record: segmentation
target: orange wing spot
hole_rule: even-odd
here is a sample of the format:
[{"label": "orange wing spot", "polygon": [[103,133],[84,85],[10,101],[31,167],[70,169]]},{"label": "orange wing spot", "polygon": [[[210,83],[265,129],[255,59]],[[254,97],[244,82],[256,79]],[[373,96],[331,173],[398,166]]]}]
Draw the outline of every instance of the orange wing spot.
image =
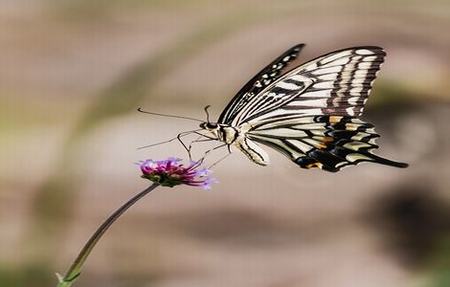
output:
[{"label": "orange wing spot", "polygon": [[334,124],[335,123],[339,123],[343,117],[341,116],[330,116],[329,118],[329,122]]},{"label": "orange wing spot", "polygon": [[317,141],[314,144],[315,147],[320,149],[324,149],[328,147],[329,143],[335,142],[333,137],[325,136],[314,136],[313,139]]},{"label": "orange wing spot", "polygon": [[313,163],[306,165],[306,168],[310,169],[311,168],[322,168],[323,165],[319,162],[314,162],[316,163]]},{"label": "orange wing spot", "polygon": [[324,143],[328,144],[329,143],[334,141],[334,138],[332,137],[324,137],[323,139]]},{"label": "orange wing spot", "polygon": [[318,145],[318,148],[321,149],[326,149],[327,147],[327,145],[326,144],[322,144],[322,143]]},{"label": "orange wing spot", "polygon": [[346,130],[350,131],[354,131],[358,129],[361,125],[359,124],[351,123],[347,123],[346,125],[345,123]]}]

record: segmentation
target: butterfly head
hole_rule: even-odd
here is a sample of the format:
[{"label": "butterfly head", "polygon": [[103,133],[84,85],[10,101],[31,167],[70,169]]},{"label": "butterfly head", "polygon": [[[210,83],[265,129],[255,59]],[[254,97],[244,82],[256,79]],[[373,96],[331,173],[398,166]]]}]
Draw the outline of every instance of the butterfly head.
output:
[{"label": "butterfly head", "polygon": [[212,137],[219,139],[220,129],[220,128],[219,124],[215,122],[211,122],[207,121],[208,122],[202,122],[199,127],[209,132]]},{"label": "butterfly head", "polygon": [[218,128],[218,124],[214,122],[209,122],[209,121],[207,122],[203,122],[200,124],[200,128],[207,130],[212,131],[216,130]]}]

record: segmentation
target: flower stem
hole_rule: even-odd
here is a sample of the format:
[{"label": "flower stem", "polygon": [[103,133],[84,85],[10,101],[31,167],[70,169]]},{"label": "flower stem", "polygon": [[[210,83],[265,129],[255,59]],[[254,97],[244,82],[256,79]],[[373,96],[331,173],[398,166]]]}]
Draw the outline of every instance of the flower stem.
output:
[{"label": "flower stem", "polygon": [[107,218],[99,227],[86,243],[66,273],[64,277],[58,274],[57,275],[59,281],[57,287],[70,287],[80,275],[82,267],[87,258],[92,250],[103,235],[116,220],[128,209],[132,206],[138,201],[153,190],[160,184],[154,183],[143,191],[134,196],[118,209]]}]

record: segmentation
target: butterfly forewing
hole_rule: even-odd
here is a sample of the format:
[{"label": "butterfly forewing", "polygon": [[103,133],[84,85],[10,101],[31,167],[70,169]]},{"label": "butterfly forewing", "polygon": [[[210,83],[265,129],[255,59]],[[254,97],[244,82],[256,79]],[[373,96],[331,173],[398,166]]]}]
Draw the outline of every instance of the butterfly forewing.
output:
[{"label": "butterfly forewing", "polygon": [[[386,53],[379,47],[357,47],[333,52],[306,63],[285,74],[272,84],[264,89],[248,106],[264,105],[268,93],[296,95],[279,106],[266,108],[256,116],[252,114],[242,116],[243,111],[251,109],[253,107],[244,107],[232,121],[233,125],[239,125],[247,121],[256,122],[262,119],[277,116],[300,115],[331,115],[360,116],[368,97],[373,82]],[[293,84],[297,85],[297,90]]]},{"label": "butterfly forewing", "polygon": [[299,67],[299,74],[303,76],[314,80],[314,84],[298,97],[284,107],[285,110],[291,110],[300,111],[304,109],[317,108],[321,108],[321,114],[328,115],[360,116],[362,113],[373,83],[384,59],[386,53],[379,47],[357,47],[334,52],[311,61]]},{"label": "butterfly forewing", "polygon": [[289,49],[264,68],[241,88],[241,89],[227,106],[219,117],[218,121],[219,123],[230,124],[240,110],[256,97],[262,90],[276,80],[284,70],[288,67],[289,63],[296,59],[304,45],[305,44],[299,44]]}]

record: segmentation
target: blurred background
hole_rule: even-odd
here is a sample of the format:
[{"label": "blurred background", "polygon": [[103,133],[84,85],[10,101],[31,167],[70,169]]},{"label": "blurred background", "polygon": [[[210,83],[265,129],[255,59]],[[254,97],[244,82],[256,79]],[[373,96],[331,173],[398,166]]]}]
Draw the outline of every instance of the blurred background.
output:
[{"label": "blurred background", "polygon": [[375,124],[380,135],[378,155],[411,163],[407,170],[371,164],[364,164],[332,174],[317,170],[301,170],[278,153],[270,152],[272,166],[259,167],[237,152],[215,168],[215,175],[220,181],[210,192],[184,187],[158,190],[140,202],[113,226],[91,255],[76,286],[235,287],[348,287],[450,286],[450,83],[450,1],[429,1],[273,1],[163,0],[99,1],[1,0],[0,5],[0,157],[0,286],[55,286],[55,272],[64,273],[86,240],[106,216],[130,197],[147,186],[133,163],[145,158],[187,157],[177,143],[137,151],[140,146],[171,138],[178,132],[198,127],[196,122],[154,117],[136,112],[139,106],[151,111],[204,118],[203,106],[211,104],[214,119],[238,89],[261,68],[289,47],[301,42],[308,44],[299,57],[302,62],[332,50],[358,45],[378,45],[385,48],[388,55],[369,100],[364,118]]}]

